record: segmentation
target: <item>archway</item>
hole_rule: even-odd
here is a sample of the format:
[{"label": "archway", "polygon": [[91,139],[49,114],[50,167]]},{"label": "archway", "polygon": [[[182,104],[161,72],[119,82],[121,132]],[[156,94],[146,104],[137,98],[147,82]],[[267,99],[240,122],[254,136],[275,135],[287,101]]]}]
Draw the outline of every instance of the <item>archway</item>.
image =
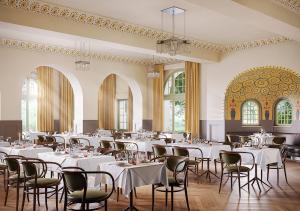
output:
[{"label": "archway", "polygon": [[74,115],[73,128],[77,128],[76,129],[78,133],[82,133],[83,129],[83,94],[81,86],[78,79],[75,76],[71,71],[59,65],[51,64],[43,64],[39,65],[36,65],[34,69],[32,71],[36,70],[39,67],[44,66],[49,67],[63,74],[68,80],[73,90],[74,98]]},{"label": "archway", "polygon": [[110,73],[105,76],[103,81],[99,84],[99,89],[101,85],[106,78],[111,75],[114,74],[118,77],[119,77],[126,82],[131,91],[132,95],[132,111],[133,109],[132,118],[132,130],[135,131],[142,129],[143,106],[142,93],[140,88],[137,82],[133,79],[119,73]]}]

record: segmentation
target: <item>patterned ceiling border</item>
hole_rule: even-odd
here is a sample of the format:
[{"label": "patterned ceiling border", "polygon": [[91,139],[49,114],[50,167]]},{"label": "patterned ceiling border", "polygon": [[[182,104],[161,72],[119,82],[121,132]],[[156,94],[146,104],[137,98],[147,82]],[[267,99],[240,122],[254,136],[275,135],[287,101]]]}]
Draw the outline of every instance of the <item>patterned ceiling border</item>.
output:
[{"label": "patterned ceiling border", "polygon": [[300,0],[273,0],[273,2],[274,2],[293,12],[297,14],[300,14]]},{"label": "patterned ceiling border", "polygon": [[[11,48],[30,50],[47,53],[52,53],[75,57],[79,55],[79,50],[77,49],[67,48],[59,46],[44,44],[32,42],[16,40],[8,39],[1,39],[0,44],[0,46]],[[148,66],[151,65],[164,63],[162,64],[172,64],[177,63],[180,61],[175,59],[162,57],[156,57],[153,61],[153,58],[143,58],[131,56],[126,56],[116,55],[109,53],[97,53],[93,52],[88,55],[89,58],[105,61],[121,62],[135,64]]]},{"label": "patterned ceiling border", "polygon": [[[67,19],[74,21],[97,26],[97,27],[109,29],[110,30],[124,32],[134,34],[152,39],[164,39],[170,37],[170,33],[162,32],[162,31],[142,26],[124,22],[119,20],[114,19],[93,14],[78,10],[53,4],[45,3],[41,1],[33,0],[0,0],[0,5],[5,6],[12,8],[16,8],[35,13],[59,17]],[[229,45],[225,45],[204,41],[189,38],[191,41],[192,46],[196,48],[205,49],[219,53],[231,53],[229,52],[268,45],[277,44],[289,40],[288,38],[280,36],[274,38],[259,40]]]},{"label": "patterned ceiling border", "polygon": [[273,37],[271,38],[258,40],[245,42],[236,44],[234,45],[227,45],[225,49],[226,49],[223,53],[227,54],[231,52],[242,50],[250,49],[251,48],[267,46],[273,45],[288,41],[292,41],[289,38],[281,36],[276,36],[278,37]]}]

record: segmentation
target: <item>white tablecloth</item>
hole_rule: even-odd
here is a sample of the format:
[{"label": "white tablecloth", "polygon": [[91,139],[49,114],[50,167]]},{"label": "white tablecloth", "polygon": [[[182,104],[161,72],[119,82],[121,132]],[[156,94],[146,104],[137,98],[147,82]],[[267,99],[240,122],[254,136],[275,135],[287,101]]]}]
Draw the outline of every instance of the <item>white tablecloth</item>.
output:
[{"label": "white tablecloth", "polygon": [[[105,171],[111,173],[115,181],[115,186],[122,188],[124,196],[128,196],[132,190],[136,187],[160,183],[168,186],[167,177],[167,172],[165,164],[161,163],[146,163],[134,165],[121,166],[117,164],[121,162],[115,162],[113,163],[107,163],[99,165],[101,171]],[[107,177],[103,176],[99,178],[101,183],[108,184],[111,182]]]},{"label": "white tablecloth", "polygon": [[0,147],[0,151],[7,153],[9,155],[18,155],[30,158],[38,158],[38,153],[47,152],[53,152],[53,150],[51,148],[39,146],[37,147],[28,147],[24,148],[18,147]]},{"label": "white tablecloth", "polygon": [[[255,159],[255,162],[263,171],[267,169],[266,168],[267,164],[274,163],[276,163],[277,162],[280,167],[282,164],[280,150],[275,148],[264,148],[260,149],[249,147],[244,147],[242,148],[235,148],[234,151],[248,152],[252,153]],[[245,154],[241,154],[243,164],[252,164],[253,162],[253,158],[249,155]]]},{"label": "white tablecloth", "polygon": [[252,140],[256,141],[253,139],[257,138],[262,144],[272,144],[272,142],[275,136],[271,135],[273,134],[266,133],[260,134],[262,133],[254,133],[254,134],[250,136]]},{"label": "white tablecloth", "polygon": [[103,155],[95,156],[91,156],[85,157],[81,156],[77,158],[71,158],[69,154],[61,154],[59,155],[54,152],[50,153],[39,153],[37,157],[45,161],[50,161],[58,163],[63,167],[78,167],[82,168],[86,171],[96,171],[100,163],[109,162],[115,161],[115,158],[112,156]]},{"label": "white tablecloth", "polygon": [[[201,149],[203,154],[203,158],[206,158],[215,159],[219,158],[219,154],[221,150],[225,150],[227,151],[231,150],[230,146],[229,145],[217,144],[211,144],[213,145],[207,144],[194,144],[180,143],[176,143],[174,144],[168,144],[168,146],[174,146],[190,148],[196,148]],[[192,157],[201,158],[201,153],[199,150],[195,149],[188,149],[189,153],[189,156]],[[167,148],[168,154],[170,153],[171,149],[169,148]]]},{"label": "white tablecloth", "polygon": [[8,142],[0,141],[0,147],[9,147],[10,145],[10,143]]},{"label": "white tablecloth", "polygon": [[152,152],[152,146],[156,144],[163,145],[165,145],[166,144],[164,140],[152,140],[147,141],[143,140],[127,139],[117,139],[119,140],[115,140],[121,142],[126,142],[133,143],[137,144],[138,148],[138,151],[143,152]]},{"label": "white tablecloth", "polygon": [[28,136],[29,140],[34,141],[36,139],[38,139],[38,135],[45,135],[43,136],[48,135],[44,132],[29,132],[29,138]]},{"label": "white tablecloth", "polygon": [[[70,137],[71,138],[81,138],[88,139],[90,143],[90,145],[96,147],[97,149],[100,145],[99,143],[100,141],[101,140],[105,140],[112,141],[114,140],[113,137],[109,136],[100,136],[102,137],[94,136],[81,135],[71,134],[57,134],[53,136],[59,136],[64,138],[67,144],[69,144]],[[57,142],[58,141],[62,139],[57,138]]]}]

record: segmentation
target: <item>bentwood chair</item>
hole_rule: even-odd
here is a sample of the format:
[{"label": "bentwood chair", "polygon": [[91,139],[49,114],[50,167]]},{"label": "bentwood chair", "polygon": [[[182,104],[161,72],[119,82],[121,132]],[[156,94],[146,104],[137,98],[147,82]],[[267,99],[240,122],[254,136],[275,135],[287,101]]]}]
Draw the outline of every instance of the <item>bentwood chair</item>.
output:
[{"label": "bentwood chair", "polygon": [[115,155],[115,151],[116,152],[113,148],[112,143],[111,145],[112,141],[104,140],[100,140],[100,150],[99,148],[100,153],[104,154],[108,154]]},{"label": "bentwood chair", "polygon": [[278,145],[283,145],[285,143],[286,139],[285,137],[274,137],[273,141],[272,139],[273,144]]},{"label": "bentwood chair", "polygon": [[7,166],[5,162],[5,158],[8,156],[7,153],[3,152],[0,151],[0,173],[3,174],[3,183],[4,191],[6,191],[6,178]]},{"label": "bentwood chair", "polygon": [[167,157],[167,150],[165,146],[156,144],[152,146],[153,153],[154,157],[153,160],[156,161],[160,162],[164,162]]},{"label": "bentwood chair", "polygon": [[[36,210],[36,200],[38,199],[39,204],[39,198],[40,194],[44,194],[45,198],[45,205],[48,210],[48,204],[47,202],[48,198],[48,194],[55,194],[56,204],[56,210],[58,210],[58,187],[62,179],[62,177],[60,173],[57,174],[57,178],[51,177],[46,177],[48,170],[48,166],[51,166],[51,170],[61,171],[61,167],[58,163],[52,162],[48,162],[38,159],[30,159],[32,158],[26,159],[22,161],[22,163],[24,174],[24,186],[22,204],[22,211],[23,211],[25,202],[25,196],[32,194],[33,196],[33,210]],[[40,192],[40,188],[44,190],[43,192]]]},{"label": "bentwood chair", "polygon": [[[201,150],[197,148],[202,156],[199,158],[190,159],[190,157],[188,149],[183,147],[173,147],[173,154],[176,156],[183,156],[188,158],[188,170],[189,170],[195,174],[198,175],[199,171],[199,165],[201,162],[203,158],[203,154]],[[194,150],[196,150],[195,148]],[[194,171],[193,169],[194,167]]]},{"label": "bentwood chair", "polygon": [[273,170],[271,169],[277,170],[277,184],[279,184],[279,170],[282,169],[284,170],[284,172],[286,183],[288,183],[286,169],[286,160],[288,152],[287,148],[283,145],[270,145],[269,148],[278,148],[280,150],[282,165],[281,167],[277,162],[275,163],[271,163],[267,165],[267,181],[269,181],[269,173],[270,169]]},{"label": "bentwood chair", "polygon": [[5,196],[4,207],[5,205],[6,207],[9,190],[10,187],[15,187],[16,189],[16,210],[18,211],[19,203],[19,190],[21,187],[21,185],[24,180],[24,174],[20,172],[20,161],[25,158],[22,156],[13,155],[9,155],[3,160],[5,160],[7,167],[7,175],[6,190],[6,194]]},{"label": "bentwood chair", "polygon": [[[108,210],[107,205],[107,201],[113,193],[115,187],[114,180],[111,174],[107,172],[101,171],[85,171],[81,168],[77,167],[64,167],[63,170],[63,177],[65,192],[64,210],[65,210],[75,204],[80,204],[80,210],[94,210],[98,209],[102,207],[101,202],[104,202],[104,207],[106,211]],[[112,186],[110,192],[99,190],[101,189],[88,188],[88,174],[102,174],[102,175],[110,178]],[[90,209],[90,203],[98,203],[99,206]]]},{"label": "bentwood chair", "polygon": [[[241,188],[243,187],[240,182],[240,178],[243,177],[247,176],[248,193],[249,192],[250,193],[249,179],[250,175],[250,171],[253,169],[254,165],[254,157],[252,153],[246,152],[239,152],[225,151],[221,151],[220,153],[221,167],[221,177],[219,189],[219,193],[220,193],[222,185],[223,179],[224,174],[227,174],[231,181],[231,189],[232,191],[233,183],[233,177],[237,177],[238,178],[239,192],[239,196],[241,196]],[[251,156],[251,158],[253,162],[251,167],[245,166],[242,165],[242,161],[241,154],[245,154],[245,156]]]},{"label": "bentwood chair", "polygon": [[181,156],[169,156],[171,157],[166,157],[166,162],[165,160],[166,167],[168,170],[172,172],[172,176],[168,176],[168,187],[166,187],[162,184],[153,184],[152,187],[152,211],[154,210],[155,191],[161,192],[165,192],[165,205],[167,208],[168,202],[168,193],[171,193],[171,210],[173,211],[174,207],[174,193],[183,191],[185,192],[185,196],[187,208],[187,210],[190,210],[189,205],[188,199],[187,184],[188,158]]},{"label": "bentwood chair", "polygon": [[41,145],[45,144],[46,140],[46,137],[43,135],[37,135],[38,139],[37,138],[37,143],[35,144]]}]

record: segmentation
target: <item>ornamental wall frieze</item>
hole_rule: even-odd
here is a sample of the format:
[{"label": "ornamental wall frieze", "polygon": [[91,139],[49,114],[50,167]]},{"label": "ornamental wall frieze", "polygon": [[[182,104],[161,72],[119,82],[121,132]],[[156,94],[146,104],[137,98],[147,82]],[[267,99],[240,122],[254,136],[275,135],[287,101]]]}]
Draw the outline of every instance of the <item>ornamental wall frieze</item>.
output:
[{"label": "ornamental wall frieze", "polygon": [[[65,7],[59,5],[51,4],[36,0],[0,0],[0,5],[12,8],[22,9],[23,10],[40,14],[54,16],[63,18],[78,22],[96,26],[100,28],[104,28],[109,30],[122,32],[134,34],[142,37],[146,37],[154,40],[161,39],[165,39],[171,36],[171,34],[163,31],[151,28],[129,23],[114,19],[93,14],[82,11],[76,9]],[[279,36],[273,38],[240,43],[235,44],[227,45],[205,41],[189,38],[193,47],[201,49],[205,49],[219,53],[229,53],[234,51],[243,50],[250,48],[259,47],[275,44],[289,40],[288,38]]]},{"label": "ornamental wall frieze", "polygon": [[273,2],[274,2],[293,12],[297,14],[300,14],[300,0],[273,0]]},{"label": "ornamental wall frieze", "polygon": [[[16,40],[8,39],[1,39],[0,46],[4,47],[22,49],[35,51],[47,53],[51,53],[58,54],[75,57],[79,55],[80,53],[78,49],[75,49],[58,46],[38,43],[25,41]],[[147,66],[152,65],[159,63],[169,64],[178,63],[179,61],[171,58],[157,57],[153,60],[152,58],[145,58],[130,56],[117,55],[109,53],[99,53],[93,52],[86,56],[92,59],[100,60],[104,61],[121,62],[134,64],[143,65]]]}]

